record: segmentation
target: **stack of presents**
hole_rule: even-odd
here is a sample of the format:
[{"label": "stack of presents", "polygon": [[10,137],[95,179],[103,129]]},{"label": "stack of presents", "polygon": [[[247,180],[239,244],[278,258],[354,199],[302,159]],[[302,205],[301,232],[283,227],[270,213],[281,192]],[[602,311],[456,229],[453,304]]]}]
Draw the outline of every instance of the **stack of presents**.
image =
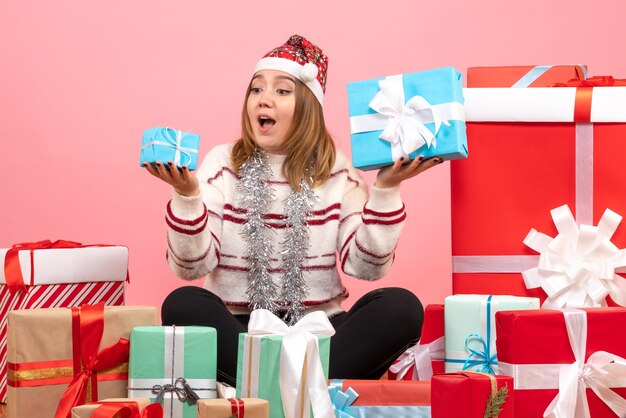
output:
[{"label": "stack of presents", "polygon": [[[626,417],[626,307],[626,280],[618,274],[626,265],[626,229],[618,227],[626,208],[626,170],[622,169],[619,151],[626,148],[626,83],[609,77],[587,77],[585,66],[570,66],[470,68],[465,90],[457,70],[446,68],[350,83],[348,89],[354,166],[364,170],[380,168],[401,157],[439,156],[451,162],[453,294],[441,305],[427,305],[421,340],[398,358],[390,368],[388,380],[327,380],[332,327],[322,312],[307,315],[291,328],[266,310],[253,311],[248,333],[240,335],[236,389],[216,382],[216,330],[205,327],[160,327],[154,307],[123,306],[129,250],[115,245],[85,245],[67,241],[24,243],[0,251],[5,266],[0,275],[0,401],[7,403],[8,417],[75,418],[79,417],[322,418],[423,417],[447,418]],[[167,128],[145,131],[142,161],[171,160],[190,165],[197,161],[197,137]]]}]

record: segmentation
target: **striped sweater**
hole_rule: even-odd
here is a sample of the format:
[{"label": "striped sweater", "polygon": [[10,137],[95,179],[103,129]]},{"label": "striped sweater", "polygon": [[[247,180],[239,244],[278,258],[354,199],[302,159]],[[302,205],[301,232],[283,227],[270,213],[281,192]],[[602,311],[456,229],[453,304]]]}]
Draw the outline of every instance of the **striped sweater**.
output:
[{"label": "striped sweater", "polygon": [[[368,199],[368,187],[346,157],[339,152],[329,180],[314,190],[318,198],[309,222],[311,244],[303,268],[309,290],[304,301],[307,311],[322,310],[331,315],[341,311],[340,303],[349,295],[338,274],[338,268],[350,276],[368,280],[379,279],[390,269],[399,237],[406,215],[398,187],[384,189],[373,186]],[[230,143],[214,147],[208,154],[196,174],[200,183],[201,195],[187,197],[174,193],[166,208],[168,248],[167,261],[177,276],[189,280],[207,276],[203,286],[223,299],[230,311],[236,314],[249,313],[245,294],[248,284],[247,274],[248,268],[244,242],[240,235],[245,220],[246,208],[239,207],[238,174],[233,170],[230,159]],[[280,289],[281,284],[282,264],[280,249],[285,227],[284,202],[291,190],[281,171],[284,156],[268,155],[273,174],[270,181],[275,197],[266,214],[267,226],[275,233],[274,250],[270,265],[272,278]]]}]

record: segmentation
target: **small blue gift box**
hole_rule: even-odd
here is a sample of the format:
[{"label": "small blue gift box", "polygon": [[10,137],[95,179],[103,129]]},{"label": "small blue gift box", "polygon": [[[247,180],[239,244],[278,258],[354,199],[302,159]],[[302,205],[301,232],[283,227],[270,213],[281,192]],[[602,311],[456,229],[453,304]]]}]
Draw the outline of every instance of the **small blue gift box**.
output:
[{"label": "small blue gift box", "polygon": [[154,166],[157,161],[167,164],[168,161],[173,161],[177,167],[187,166],[189,170],[195,170],[197,165],[200,135],[179,131],[171,128],[156,127],[144,131],[142,138],[142,145],[140,157],[140,166],[147,162]]},{"label": "small blue gift box", "polygon": [[402,157],[412,159],[422,154],[425,159],[436,156],[448,160],[468,157],[461,75],[457,70],[451,67],[443,68],[348,83],[348,95],[353,166],[362,170],[373,170],[390,164]]}]

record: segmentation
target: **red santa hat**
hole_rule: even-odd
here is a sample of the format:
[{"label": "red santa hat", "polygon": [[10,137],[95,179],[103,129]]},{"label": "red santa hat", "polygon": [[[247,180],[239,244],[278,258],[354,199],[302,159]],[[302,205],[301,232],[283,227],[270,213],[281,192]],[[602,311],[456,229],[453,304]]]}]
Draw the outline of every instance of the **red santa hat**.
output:
[{"label": "red santa hat", "polygon": [[321,105],[323,102],[325,88],[328,59],[323,53],[321,49],[303,37],[298,35],[292,35],[286,43],[272,50],[268,53],[256,64],[255,73],[262,70],[277,70],[285,72],[295,77],[306,85],[313,93]]}]

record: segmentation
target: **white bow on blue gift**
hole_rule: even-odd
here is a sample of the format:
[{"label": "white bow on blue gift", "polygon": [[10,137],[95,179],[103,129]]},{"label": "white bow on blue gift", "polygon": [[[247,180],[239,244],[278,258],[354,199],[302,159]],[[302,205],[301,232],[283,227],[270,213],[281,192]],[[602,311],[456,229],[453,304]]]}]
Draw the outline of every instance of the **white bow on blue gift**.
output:
[{"label": "white bow on blue gift", "polygon": [[[464,120],[464,109],[461,103],[453,102],[435,105],[430,104],[424,97],[416,95],[412,97],[405,103],[405,95],[402,75],[388,76],[378,82],[380,90],[369,103],[369,107],[378,113],[350,117],[351,134],[382,130],[379,138],[390,142],[393,162],[401,158],[408,158],[410,154],[424,145],[436,147],[436,136],[442,124],[450,127],[449,119]],[[434,132],[429,129],[426,124],[434,123]]]}]

